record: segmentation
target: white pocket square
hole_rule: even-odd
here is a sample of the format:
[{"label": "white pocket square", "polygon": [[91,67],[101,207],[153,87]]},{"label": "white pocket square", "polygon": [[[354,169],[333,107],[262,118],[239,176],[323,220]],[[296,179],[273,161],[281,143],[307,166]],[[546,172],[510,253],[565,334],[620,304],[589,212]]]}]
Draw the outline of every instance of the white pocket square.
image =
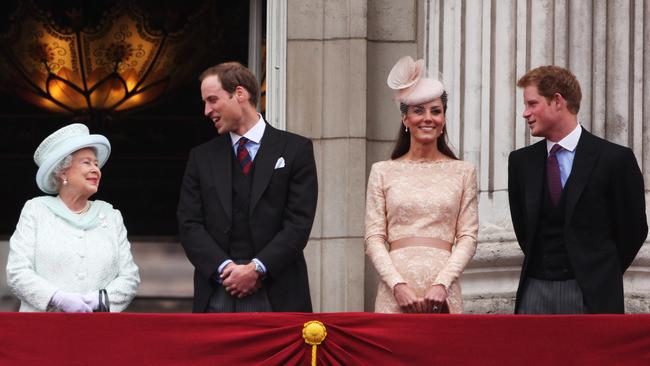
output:
[{"label": "white pocket square", "polygon": [[280,157],[276,162],[274,169],[279,169],[285,167],[285,161],[283,157]]}]

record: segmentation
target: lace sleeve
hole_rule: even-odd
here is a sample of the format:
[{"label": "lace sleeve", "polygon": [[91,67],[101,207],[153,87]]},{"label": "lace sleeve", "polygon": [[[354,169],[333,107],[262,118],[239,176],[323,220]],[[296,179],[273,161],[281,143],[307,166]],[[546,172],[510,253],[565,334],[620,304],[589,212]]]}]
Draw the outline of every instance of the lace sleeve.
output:
[{"label": "lace sleeve", "polygon": [[438,275],[433,284],[442,284],[447,290],[453,282],[458,279],[464,269],[475,254],[476,248],[478,225],[477,181],[475,168],[473,166],[470,171],[466,175],[456,225],[455,245],[446,265]]},{"label": "lace sleeve", "polygon": [[382,280],[392,289],[397,283],[407,283],[399,273],[393,263],[386,248],[387,232],[387,214],[385,193],[381,174],[376,164],[372,166],[368,182],[365,223],[365,251]]}]

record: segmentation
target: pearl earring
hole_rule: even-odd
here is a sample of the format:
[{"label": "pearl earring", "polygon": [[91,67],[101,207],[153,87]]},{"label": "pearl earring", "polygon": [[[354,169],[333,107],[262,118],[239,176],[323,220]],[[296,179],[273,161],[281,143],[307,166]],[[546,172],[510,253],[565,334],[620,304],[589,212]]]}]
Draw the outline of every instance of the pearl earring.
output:
[{"label": "pearl earring", "polygon": [[410,131],[407,129],[409,128],[405,126],[405,130],[404,128],[405,132],[406,132]]},{"label": "pearl earring", "polygon": [[67,185],[68,183],[68,181],[66,177],[64,177],[63,180],[63,185]]}]

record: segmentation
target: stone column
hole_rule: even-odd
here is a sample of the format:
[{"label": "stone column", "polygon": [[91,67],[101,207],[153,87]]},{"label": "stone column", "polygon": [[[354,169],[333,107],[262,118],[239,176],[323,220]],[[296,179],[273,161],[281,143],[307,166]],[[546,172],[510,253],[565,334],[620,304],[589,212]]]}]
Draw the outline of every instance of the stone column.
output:
[{"label": "stone column", "polygon": [[315,0],[288,0],[287,5],[288,15],[287,70],[287,130],[309,137],[314,143],[319,178],[319,200],[316,219],[306,252],[314,311],[360,311],[363,307],[363,284],[364,258],[362,237],[365,199],[366,153],[366,0],[319,1]]}]

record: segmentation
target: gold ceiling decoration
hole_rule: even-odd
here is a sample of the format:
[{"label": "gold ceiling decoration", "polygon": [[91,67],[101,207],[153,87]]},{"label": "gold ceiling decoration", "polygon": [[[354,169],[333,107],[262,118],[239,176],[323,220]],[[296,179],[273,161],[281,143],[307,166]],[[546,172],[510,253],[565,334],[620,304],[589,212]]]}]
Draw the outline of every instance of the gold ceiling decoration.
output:
[{"label": "gold ceiling decoration", "polygon": [[[100,115],[110,115],[145,105],[155,100],[188,78],[193,78],[196,66],[201,60],[200,39],[205,32],[205,22],[199,21],[206,12],[206,6],[199,6],[181,20],[175,12],[160,13],[158,19],[152,19],[147,10],[133,2],[119,2],[94,17],[84,14],[83,9],[66,9],[55,15],[42,9],[30,1],[20,4],[11,18],[12,22],[6,33],[1,35],[3,54],[0,63],[0,72],[5,74],[4,86],[9,87],[28,102],[48,110],[85,119]],[[89,18],[95,23],[90,25]]]}]

